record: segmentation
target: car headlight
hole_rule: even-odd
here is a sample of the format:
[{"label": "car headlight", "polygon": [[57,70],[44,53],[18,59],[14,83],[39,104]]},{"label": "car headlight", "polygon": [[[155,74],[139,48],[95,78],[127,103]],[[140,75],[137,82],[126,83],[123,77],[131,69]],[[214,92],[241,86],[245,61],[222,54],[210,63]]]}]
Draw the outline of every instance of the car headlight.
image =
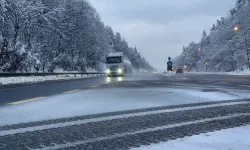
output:
[{"label": "car headlight", "polygon": [[117,71],[119,74],[123,73],[123,71],[120,67]]},{"label": "car headlight", "polygon": [[110,68],[109,70],[108,68],[106,71],[107,74],[110,74],[111,72]]}]

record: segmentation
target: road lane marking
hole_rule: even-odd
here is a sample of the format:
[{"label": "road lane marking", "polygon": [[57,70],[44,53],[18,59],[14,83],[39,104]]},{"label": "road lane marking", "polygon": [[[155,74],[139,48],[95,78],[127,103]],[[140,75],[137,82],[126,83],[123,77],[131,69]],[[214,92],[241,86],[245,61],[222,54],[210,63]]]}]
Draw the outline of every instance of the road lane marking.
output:
[{"label": "road lane marking", "polygon": [[102,86],[100,85],[94,85],[96,86],[91,86],[91,88],[96,88]]},{"label": "road lane marking", "polygon": [[250,86],[248,85],[238,85],[242,87],[246,87],[250,88]]},{"label": "road lane marking", "polygon": [[194,110],[203,109],[214,108],[224,106],[230,106],[240,104],[249,104],[250,102],[233,102],[229,103],[225,103],[208,105],[200,106],[195,106],[180,108],[168,109],[152,111],[142,112],[136,113],[132,113],[121,115],[119,115],[104,117],[97,118],[85,119],[75,121],[71,121],[59,123],[36,126],[31,127],[27,127],[16,129],[12,129],[0,131],[0,137],[2,136],[19,134],[22,133],[38,131],[56,128],[61,128],[71,126],[80,125],[84,124],[97,122],[106,121],[117,119],[124,119],[132,117],[144,116],[156,114],[166,113],[182,111]]},{"label": "road lane marking", "polygon": [[76,89],[78,90],[74,90],[63,92],[63,94],[65,94],[74,93],[80,91],[80,89]]},{"label": "road lane marking", "polygon": [[72,142],[68,142],[64,144],[56,144],[52,146],[44,147],[41,149],[45,150],[49,150],[62,149],[76,146],[100,141],[113,139],[118,138],[126,137],[127,136],[131,136],[139,134],[143,134],[143,133],[159,131],[173,128],[186,126],[209,122],[222,120],[233,119],[238,117],[249,116],[250,116],[250,113],[237,113],[239,114],[234,114],[220,117],[216,117],[204,119],[202,119],[194,121],[187,121],[185,122],[172,124],[155,127],[151,128],[141,129],[134,131],[112,134],[114,135],[110,135],[89,139],[82,141]]},{"label": "road lane marking", "polygon": [[38,98],[35,98],[24,100],[19,101],[15,102],[9,103],[7,104],[14,105],[30,102],[40,100],[45,98],[47,97],[36,97]]}]

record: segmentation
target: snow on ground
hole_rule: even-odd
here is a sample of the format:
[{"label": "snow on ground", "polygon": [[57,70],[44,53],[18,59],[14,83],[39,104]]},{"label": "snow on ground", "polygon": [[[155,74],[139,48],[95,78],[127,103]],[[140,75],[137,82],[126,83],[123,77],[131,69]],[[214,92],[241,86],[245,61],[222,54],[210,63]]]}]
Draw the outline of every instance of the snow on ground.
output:
[{"label": "snow on ground", "polygon": [[242,71],[238,71],[232,72],[189,72],[187,73],[198,74],[212,74],[227,75],[250,75],[250,71],[246,70]]},{"label": "snow on ground", "polygon": [[225,93],[215,92],[206,92],[206,96],[199,96],[205,93],[197,89],[192,89],[158,88],[145,88],[141,89],[127,88],[118,89],[120,88],[113,89],[107,88],[104,89],[100,88],[98,89],[94,89],[76,92],[76,93],[57,95],[41,100],[28,103],[24,103],[19,105],[9,105],[0,107],[0,125],[11,124],[35,121],[54,119],[61,118],[84,115],[108,112],[145,108],[173,105],[192,103],[205,102],[209,101],[222,100],[239,99],[239,97],[230,95]]},{"label": "snow on ground", "polygon": [[77,79],[86,78],[90,77],[91,76],[83,75],[84,76],[78,75],[61,75],[55,76],[56,75],[52,76],[33,76],[27,77],[29,76],[25,77],[1,77],[0,80],[0,85],[18,84],[27,83],[35,83],[48,81],[63,80]]},{"label": "snow on ground", "polygon": [[148,73],[150,71],[140,68],[141,69],[132,68],[132,71],[135,73]]},{"label": "snow on ground", "polygon": [[164,76],[170,76],[175,75],[175,72],[173,71],[168,71],[164,73],[161,74]]},{"label": "snow on ground", "polygon": [[199,135],[195,135],[191,137],[187,137],[182,139],[179,139],[152,145],[133,149],[131,150],[249,150],[250,148],[250,126],[244,126],[240,127],[231,129],[227,129],[210,133],[203,134]]}]

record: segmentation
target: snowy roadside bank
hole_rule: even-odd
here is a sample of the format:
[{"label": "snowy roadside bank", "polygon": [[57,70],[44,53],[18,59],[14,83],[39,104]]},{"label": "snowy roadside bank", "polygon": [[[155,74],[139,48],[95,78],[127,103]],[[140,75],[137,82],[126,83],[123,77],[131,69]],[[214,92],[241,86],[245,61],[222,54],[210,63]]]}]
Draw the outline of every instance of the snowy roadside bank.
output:
[{"label": "snowy roadside bank", "polygon": [[250,146],[250,126],[248,125],[249,126],[244,126],[235,128],[222,130],[214,132],[191,136],[192,137],[186,137],[182,139],[172,140],[173,141],[164,142],[157,144],[152,144],[152,145],[139,148],[135,148],[132,150],[161,150],[165,149],[172,150],[184,150],[182,149],[191,150],[234,150],[238,149],[243,150],[249,150]]},{"label": "snowy roadside bank", "polygon": [[169,72],[166,72],[160,73],[164,76],[172,76],[176,74],[174,71],[167,71]]},{"label": "snowy roadside bank", "polygon": [[250,75],[250,71],[246,71],[248,70],[244,71],[240,71],[230,72],[189,72],[187,73],[198,74],[211,74],[226,75]]},{"label": "snowy roadside bank", "polygon": [[18,77],[0,77],[0,85],[8,85],[19,84],[36,83],[50,81],[55,81],[66,80],[79,79],[90,78],[95,76],[97,75],[89,75],[91,76],[83,75],[75,75],[71,74],[73,75],[61,75],[45,76],[34,76]]}]

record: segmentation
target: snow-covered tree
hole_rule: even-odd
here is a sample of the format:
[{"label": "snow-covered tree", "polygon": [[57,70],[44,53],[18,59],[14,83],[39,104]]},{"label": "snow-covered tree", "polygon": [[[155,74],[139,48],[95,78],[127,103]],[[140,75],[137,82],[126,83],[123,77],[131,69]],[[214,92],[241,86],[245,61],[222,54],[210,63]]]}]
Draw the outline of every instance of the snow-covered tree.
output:
[{"label": "snow-covered tree", "polygon": [[[248,67],[247,57],[246,44],[250,47],[250,0],[237,0],[235,8],[231,9],[227,17],[223,17],[219,20],[217,20],[216,24],[217,25],[213,24],[209,34],[204,31],[201,38],[200,42],[195,44],[193,42],[183,49],[183,53],[175,59],[175,64],[186,65],[184,64],[190,65],[193,70],[193,66],[197,66],[195,70],[198,71],[204,70],[204,65],[207,65],[208,71],[232,71],[241,70]],[[200,45],[199,54],[200,58],[196,56],[193,50],[195,46],[193,45]],[[240,30],[234,31],[233,29],[236,24]],[[247,40],[245,43],[245,36]]]},{"label": "snow-covered tree", "polygon": [[129,58],[135,56],[139,63],[138,67],[151,67],[146,60],[143,60],[140,54],[134,56],[134,54],[126,40],[122,37],[120,33],[114,33],[111,27],[105,26],[96,10],[91,5],[87,0],[0,0],[0,72],[24,72],[41,72],[52,72],[58,69],[62,69],[66,71],[87,71],[90,69],[100,70],[101,68],[100,64],[104,63],[106,54],[114,50],[124,52],[125,56]]}]

